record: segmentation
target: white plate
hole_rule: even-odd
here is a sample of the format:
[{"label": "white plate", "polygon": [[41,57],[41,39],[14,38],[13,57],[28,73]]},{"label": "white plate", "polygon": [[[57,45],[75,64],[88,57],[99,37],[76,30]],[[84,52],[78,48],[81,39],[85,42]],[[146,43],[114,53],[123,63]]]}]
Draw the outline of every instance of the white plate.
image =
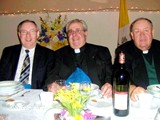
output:
[{"label": "white plate", "polygon": [[10,96],[19,92],[23,90],[24,88],[21,84],[20,86],[14,89],[5,89],[5,88],[2,90],[0,90],[0,97],[6,96]]},{"label": "white plate", "polygon": [[[98,90],[99,88],[100,87],[96,84],[91,83],[91,90]],[[80,88],[80,83],[73,83],[78,87],[76,88]]]},{"label": "white plate", "polygon": [[48,109],[53,108],[59,111],[63,109],[63,108],[59,102],[55,101],[54,100],[52,104],[49,108],[42,105],[41,101],[37,101],[36,103],[35,101],[34,108],[39,109]]},{"label": "white plate", "polygon": [[6,95],[11,95],[21,90],[22,88],[22,86],[20,82],[14,81],[1,81],[0,84],[0,94],[1,96]]},{"label": "white plate", "polygon": [[13,101],[7,101],[2,104],[3,107],[11,109],[19,110],[26,109],[29,104],[29,102],[28,101],[20,100],[15,100]]},{"label": "white plate", "polygon": [[112,107],[113,109],[112,104],[112,99],[102,98],[96,97],[94,97],[90,99],[87,103],[86,107],[95,115],[101,116],[110,117],[110,116],[112,113]]},{"label": "white plate", "polygon": [[160,84],[156,84],[154,85],[150,85],[147,87],[147,91],[152,94],[156,97],[159,97],[160,99]]},{"label": "white plate", "polygon": [[1,81],[0,84],[0,89],[5,88],[14,88],[20,85],[21,83],[17,81]]},{"label": "white plate", "polygon": [[95,84],[91,84],[91,90],[95,90],[99,89],[99,86]]},{"label": "white plate", "polygon": [[47,110],[44,114],[44,116],[43,120],[56,120],[55,117],[59,114],[61,114],[59,113],[63,110],[52,109]]},{"label": "white plate", "polygon": [[[100,94],[99,86],[96,84],[91,83],[91,91],[89,92],[91,96],[94,96]],[[80,83],[74,83],[77,87],[80,91]]]},{"label": "white plate", "polygon": [[108,100],[109,99],[97,98],[95,97],[94,99],[94,97],[90,99],[87,104],[96,108],[106,108],[111,106],[112,105],[112,101]]}]

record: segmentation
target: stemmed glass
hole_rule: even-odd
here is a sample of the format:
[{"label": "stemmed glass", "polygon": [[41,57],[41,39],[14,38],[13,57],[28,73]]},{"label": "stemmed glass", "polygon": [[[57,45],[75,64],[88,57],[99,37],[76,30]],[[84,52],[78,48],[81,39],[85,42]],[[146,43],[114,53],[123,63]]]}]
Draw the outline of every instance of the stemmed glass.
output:
[{"label": "stemmed glass", "polygon": [[57,85],[57,89],[65,88],[66,84],[65,85],[65,80],[61,79],[57,80],[55,82],[58,86]]},{"label": "stemmed glass", "polygon": [[60,80],[56,80],[55,83],[62,87],[65,86],[65,80],[59,79]]},{"label": "stemmed glass", "polygon": [[79,87],[81,95],[82,94],[87,94],[85,95],[90,94],[91,90],[91,83],[87,82],[81,82]]}]

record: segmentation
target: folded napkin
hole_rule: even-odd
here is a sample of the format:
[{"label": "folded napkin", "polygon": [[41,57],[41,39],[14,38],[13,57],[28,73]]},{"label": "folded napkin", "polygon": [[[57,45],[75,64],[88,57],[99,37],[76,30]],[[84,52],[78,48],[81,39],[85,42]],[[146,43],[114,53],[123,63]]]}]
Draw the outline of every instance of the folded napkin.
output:
[{"label": "folded napkin", "polygon": [[91,82],[90,78],[86,75],[84,71],[78,67],[77,67],[75,71],[66,79],[66,85],[69,85],[69,83],[77,83],[86,82],[91,83]]},{"label": "folded napkin", "polygon": [[31,89],[31,85],[29,84],[24,83],[23,85],[25,89]]}]

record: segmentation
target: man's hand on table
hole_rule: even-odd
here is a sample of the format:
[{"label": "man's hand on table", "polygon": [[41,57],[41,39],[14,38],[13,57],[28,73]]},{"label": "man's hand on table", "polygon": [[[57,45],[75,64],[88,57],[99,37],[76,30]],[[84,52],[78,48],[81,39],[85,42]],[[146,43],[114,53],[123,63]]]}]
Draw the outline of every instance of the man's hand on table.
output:
[{"label": "man's hand on table", "polygon": [[108,83],[105,83],[101,88],[102,95],[106,97],[112,97],[112,85]]},{"label": "man's hand on table", "polygon": [[130,88],[130,97],[132,101],[137,101],[137,94],[146,93],[146,90],[142,87],[137,87],[133,85],[131,85]]}]

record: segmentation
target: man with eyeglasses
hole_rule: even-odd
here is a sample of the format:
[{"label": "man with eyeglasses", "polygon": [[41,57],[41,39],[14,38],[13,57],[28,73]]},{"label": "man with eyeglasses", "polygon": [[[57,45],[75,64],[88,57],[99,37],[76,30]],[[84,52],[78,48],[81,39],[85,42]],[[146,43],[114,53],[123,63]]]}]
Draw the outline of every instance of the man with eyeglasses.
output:
[{"label": "man with eyeglasses", "polygon": [[[39,31],[37,25],[34,21],[30,20],[25,20],[21,22],[20,22],[17,28],[17,34],[21,44],[11,46],[4,48],[0,61],[0,81],[4,81],[9,80],[19,81],[26,84],[25,88],[26,87],[29,88],[38,89],[42,89],[44,84],[44,81],[46,78],[47,73],[54,67],[54,63],[55,59],[54,55],[54,51],[51,50],[47,48],[41,46],[37,44],[37,41],[39,37]],[[26,63],[25,59],[28,54],[28,60]]]},{"label": "man with eyeglasses", "polygon": [[96,45],[90,44],[86,42],[88,31],[86,23],[83,20],[75,19],[69,22],[66,26],[66,30],[67,32],[69,45],[64,47],[56,52],[56,63],[55,67],[50,73],[46,81],[46,84],[47,90],[55,93],[59,87],[58,86],[55,82],[55,80],[60,79],[61,79],[65,80],[67,84],[74,82],[78,82],[79,83],[84,82],[88,82],[96,84],[101,88],[102,94],[108,97],[112,96],[112,88],[111,81],[112,69],[111,56],[108,48]]}]

